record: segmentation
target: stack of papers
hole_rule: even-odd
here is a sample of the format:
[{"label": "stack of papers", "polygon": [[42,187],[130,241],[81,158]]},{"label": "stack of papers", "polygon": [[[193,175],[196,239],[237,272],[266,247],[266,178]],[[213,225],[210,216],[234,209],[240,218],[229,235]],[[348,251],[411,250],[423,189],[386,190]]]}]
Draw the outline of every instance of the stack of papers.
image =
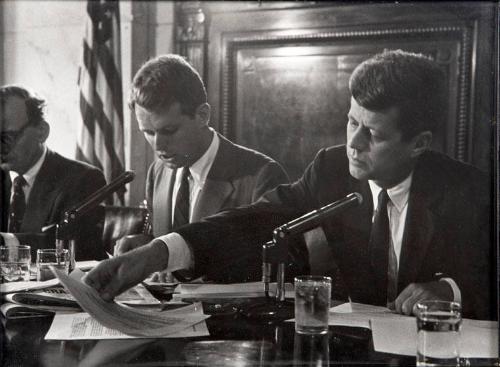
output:
[{"label": "stack of papers", "polygon": [[[95,289],[85,284],[78,275],[73,273],[69,276],[54,268],[53,270],[64,287],[71,293],[83,310],[100,324],[106,328],[118,331],[129,336],[144,337],[166,337],[170,335],[178,333],[204,321],[208,316],[203,314],[200,306],[192,310],[183,311],[179,310],[167,311],[135,309],[115,302],[108,302],[103,300]],[[87,325],[90,321],[86,315],[82,315],[79,319],[72,319],[71,324]],[[55,323],[61,319],[56,317]]]}]

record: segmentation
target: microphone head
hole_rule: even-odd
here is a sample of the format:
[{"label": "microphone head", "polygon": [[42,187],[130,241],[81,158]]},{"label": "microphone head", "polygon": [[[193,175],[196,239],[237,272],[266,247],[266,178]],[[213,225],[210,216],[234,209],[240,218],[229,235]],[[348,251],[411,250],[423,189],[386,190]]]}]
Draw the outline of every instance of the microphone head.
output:
[{"label": "microphone head", "polygon": [[135,172],[133,171],[127,171],[123,173],[123,175],[125,183],[127,183],[133,181],[135,177]]},{"label": "microphone head", "polygon": [[363,198],[361,194],[357,192],[354,192],[350,194],[347,196],[352,196],[356,197],[358,205],[361,205],[363,201]]}]

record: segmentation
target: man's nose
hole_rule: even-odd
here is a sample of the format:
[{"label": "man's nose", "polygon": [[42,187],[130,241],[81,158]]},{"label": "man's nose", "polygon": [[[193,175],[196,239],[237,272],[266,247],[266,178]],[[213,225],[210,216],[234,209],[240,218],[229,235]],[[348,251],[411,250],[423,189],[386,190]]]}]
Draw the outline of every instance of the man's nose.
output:
[{"label": "man's nose", "polygon": [[167,145],[166,139],[162,134],[156,133],[154,136],[154,147],[155,151],[162,151],[166,149]]},{"label": "man's nose", "polygon": [[359,126],[355,131],[351,132],[348,136],[347,143],[350,148],[357,150],[363,151],[367,147],[368,139],[364,130],[363,131],[363,127]]}]

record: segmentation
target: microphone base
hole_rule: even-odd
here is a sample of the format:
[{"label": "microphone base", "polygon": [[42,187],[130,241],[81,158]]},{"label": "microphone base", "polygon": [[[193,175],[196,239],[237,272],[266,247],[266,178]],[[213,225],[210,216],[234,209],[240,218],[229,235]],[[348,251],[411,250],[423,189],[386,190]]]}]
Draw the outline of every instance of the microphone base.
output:
[{"label": "microphone base", "polygon": [[269,322],[274,321],[278,322],[293,318],[294,318],[294,302],[286,300],[284,301],[278,301],[274,299],[270,299],[267,301],[251,304],[241,309],[241,314],[250,319],[258,321],[262,321]]}]

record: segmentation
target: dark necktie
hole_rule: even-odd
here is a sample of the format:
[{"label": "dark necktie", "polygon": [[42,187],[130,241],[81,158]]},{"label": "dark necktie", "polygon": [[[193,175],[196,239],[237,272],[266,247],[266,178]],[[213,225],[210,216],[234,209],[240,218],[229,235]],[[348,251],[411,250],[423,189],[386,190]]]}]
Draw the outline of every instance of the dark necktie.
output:
[{"label": "dark necktie", "polygon": [[19,175],[14,179],[13,184],[13,194],[11,198],[9,209],[9,219],[8,232],[13,233],[18,233],[20,230],[26,208],[26,202],[24,193],[23,188],[27,183],[23,176]]},{"label": "dark necktie", "polygon": [[383,190],[379,193],[378,200],[378,204],[371,230],[370,243],[372,254],[372,265],[374,269],[375,281],[375,288],[376,294],[380,296],[379,301],[380,304],[385,304],[389,301],[393,301],[395,296],[396,288],[396,276],[394,272],[397,268],[397,263],[395,263],[395,254],[391,246],[389,220],[387,210],[387,204],[389,199],[387,191]]},{"label": "dark necktie", "polygon": [[[188,167],[184,167],[182,170],[182,174],[179,189],[178,188],[175,204],[173,223],[172,229],[175,229],[179,227],[189,223],[190,191],[189,184],[189,180],[190,172]],[[176,172],[179,173],[179,170]]]}]

